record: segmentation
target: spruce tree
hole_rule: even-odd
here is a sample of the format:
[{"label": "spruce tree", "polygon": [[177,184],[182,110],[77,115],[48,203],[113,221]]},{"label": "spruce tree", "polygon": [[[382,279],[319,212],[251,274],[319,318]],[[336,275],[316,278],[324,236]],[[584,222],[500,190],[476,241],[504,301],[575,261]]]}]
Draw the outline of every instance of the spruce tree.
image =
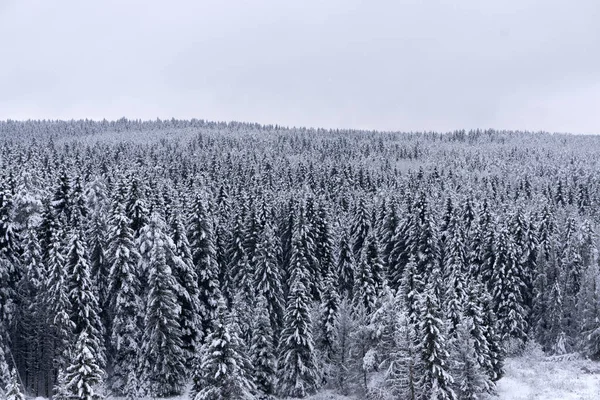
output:
[{"label": "spruce tree", "polygon": [[279,332],[283,316],[283,305],[284,301],[281,272],[278,262],[278,246],[274,231],[270,223],[267,222],[258,242],[255,255],[253,262],[255,266],[254,286],[257,292],[264,297],[267,303],[268,310],[271,326],[275,332]]},{"label": "spruce tree", "polygon": [[211,327],[211,322],[216,316],[218,302],[221,297],[219,278],[219,272],[216,255],[213,232],[213,222],[208,213],[205,201],[200,195],[197,195],[194,201],[191,217],[189,223],[189,238],[193,264],[198,277],[199,299],[199,313],[202,332],[199,343],[203,343],[204,338],[210,333]]},{"label": "spruce tree", "polygon": [[351,247],[350,241],[345,231],[343,231],[340,237],[339,248],[339,254],[336,267],[338,279],[338,284],[340,295],[346,296],[352,299],[353,295],[353,291],[355,275],[355,259]]},{"label": "spruce tree", "polygon": [[253,368],[252,377],[261,399],[268,399],[274,397],[276,386],[276,360],[274,356],[275,347],[273,341],[274,336],[269,315],[268,302],[263,295],[259,294],[256,308],[257,314],[254,320],[252,340],[250,351],[250,358]]},{"label": "spruce tree", "polygon": [[130,227],[130,220],[125,214],[123,208],[118,207],[111,219],[110,239],[107,255],[110,268],[108,283],[108,307],[112,320],[109,330],[112,373],[110,377],[110,386],[115,394],[127,396],[131,398],[137,394],[137,357],[140,350],[140,333],[142,310],[139,282],[137,275],[137,267],[140,260],[140,256],[133,240],[133,231]]},{"label": "spruce tree", "polygon": [[493,385],[492,381],[479,361],[476,353],[475,342],[475,338],[471,335],[473,322],[470,318],[466,318],[457,326],[455,338],[452,343],[452,352],[451,352],[453,364],[451,369],[454,377],[454,388],[459,400],[480,400],[486,398]]},{"label": "spruce tree", "polygon": [[292,248],[289,292],[279,344],[278,381],[279,393],[284,396],[303,397],[315,393],[319,385],[319,374],[315,355],[310,308],[308,265],[308,261],[305,255],[305,244],[301,242],[306,237],[302,231],[296,230],[292,242]]},{"label": "spruce tree", "polygon": [[429,282],[419,300],[420,311],[419,309],[420,319],[418,334],[420,339],[419,347],[421,355],[420,363],[422,368],[418,386],[419,399],[453,400],[458,399],[452,387],[454,380],[450,372],[449,357],[449,347],[446,334],[444,321],[442,315],[440,301],[436,293],[434,282]]},{"label": "spruce tree", "polygon": [[13,368],[10,373],[10,378],[7,386],[5,392],[5,400],[26,400],[25,396],[22,392],[21,387],[18,381],[18,375],[15,369]]},{"label": "spruce tree", "polygon": [[98,400],[103,398],[97,391],[98,385],[102,382],[103,376],[103,372],[94,353],[93,347],[96,345],[90,340],[86,331],[82,331],[79,335],[73,352],[71,354],[71,359],[66,369],[64,379],[64,393],[68,395],[67,399],[90,400]]},{"label": "spruce tree", "polygon": [[[70,317],[74,328],[73,332],[76,336],[85,331],[87,335],[88,347],[92,355],[102,369],[106,364],[104,345],[104,329],[100,316],[100,311],[97,294],[93,288],[90,273],[90,268],[85,243],[80,230],[76,225],[71,235],[66,262],[66,267],[68,279],[68,295],[70,306]],[[72,219],[78,218],[73,213]]]},{"label": "spruce tree", "polygon": [[255,386],[251,379],[250,364],[244,352],[235,321],[227,310],[223,298],[218,301],[217,316],[213,323],[213,327],[202,348],[200,361],[194,373],[195,377],[193,391],[195,400],[255,400]]},{"label": "spruce tree", "polygon": [[496,314],[498,318],[499,329],[503,341],[513,338],[524,341],[527,337],[527,318],[526,311],[523,305],[522,292],[524,285],[514,245],[505,227],[502,227],[497,235],[494,248],[495,254],[495,258],[493,266],[493,273],[491,282]]},{"label": "spruce tree", "polygon": [[150,217],[149,223],[140,231],[140,238],[151,247],[146,251],[147,257],[142,260],[145,265],[144,269],[148,274],[148,290],[145,301],[144,327],[141,341],[142,345],[139,364],[142,384],[142,390],[153,396],[162,397],[177,395],[182,393],[185,381],[185,354],[183,350],[182,333],[179,323],[180,307],[177,303],[177,291],[179,287],[168,264],[167,257],[165,226],[162,216],[155,213]]},{"label": "spruce tree", "polygon": [[169,248],[167,261],[170,265],[174,276],[180,288],[177,292],[177,302],[181,308],[181,313],[179,319],[179,323],[182,330],[182,340],[188,366],[192,362],[196,354],[200,347],[200,340],[202,335],[199,314],[200,305],[199,300],[198,277],[194,268],[191,250],[183,223],[178,214],[175,214],[172,219],[171,226],[173,240],[166,238],[166,244]]}]

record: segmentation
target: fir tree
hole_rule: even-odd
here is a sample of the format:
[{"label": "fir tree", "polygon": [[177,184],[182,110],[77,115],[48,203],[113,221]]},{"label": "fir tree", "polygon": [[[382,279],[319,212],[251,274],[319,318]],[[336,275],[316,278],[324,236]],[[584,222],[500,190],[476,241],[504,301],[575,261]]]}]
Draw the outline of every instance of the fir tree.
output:
[{"label": "fir tree", "polygon": [[420,399],[453,400],[457,398],[452,388],[454,380],[450,372],[450,366],[448,365],[449,353],[444,321],[442,319],[441,307],[435,291],[434,282],[429,282],[419,301],[421,319],[419,325],[418,335],[421,340],[419,347],[421,355],[421,364],[422,368],[418,390]]},{"label": "fir tree", "polygon": [[202,349],[200,362],[196,370],[193,391],[195,400],[254,400],[255,387],[250,377],[249,362],[242,347],[235,322],[226,308],[224,301],[221,297],[218,304],[217,317],[213,322],[213,328],[208,336]]},{"label": "fir tree", "polygon": [[195,199],[189,226],[189,234],[190,246],[192,253],[192,260],[198,277],[199,299],[199,313],[202,332],[201,343],[211,330],[211,322],[216,316],[218,302],[221,297],[219,279],[219,271],[216,256],[213,232],[213,222],[209,216],[203,198],[198,195]]},{"label": "fir tree", "polygon": [[471,334],[473,322],[471,319],[467,318],[456,327],[456,339],[453,340],[452,346],[452,361],[453,359],[452,373],[454,377],[454,386],[458,399],[473,400],[478,400],[486,398],[493,385],[490,378],[480,363],[476,354],[475,339]]},{"label": "fir tree", "polygon": [[504,341],[510,338],[521,340],[527,339],[527,320],[526,311],[523,305],[522,292],[524,284],[520,271],[514,245],[506,229],[502,227],[496,239],[495,248],[495,258],[493,267],[492,284],[492,295],[494,298],[495,310],[498,317],[498,322],[501,336]]},{"label": "fir tree", "polygon": [[99,366],[93,350],[94,343],[90,341],[87,332],[84,331],[79,334],[69,365],[67,366],[64,378],[64,393],[68,395],[67,399],[94,400],[102,399],[102,396],[96,391],[97,386],[102,382],[103,374],[101,367]]},{"label": "fir tree", "polygon": [[110,268],[108,287],[110,316],[112,314],[112,321],[109,334],[112,357],[112,372],[110,381],[112,390],[117,394],[125,395],[131,398],[137,393],[137,356],[140,350],[139,348],[142,305],[141,304],[139,282],[137,276],[137,266],[140,260],[140,256],[133,241],[133,231],[130,227],[130,222],[121,206],[117,209],[111,220],[110,239],[107,255]]},{"label": "fir tree", "polygon": [[16,370],[13,368],[10,373],[10,378],[7,386],[5,392],[5,400],[26,400],[25,395],[22,393],[20,385],[18,381],[18,376]]},{"label": "fir tree", "polygon": [[355,282],[354,283],[355,275],[355,260],[347,234],[344,231],[341,235],[339,246],[339,253],[336,270],[337,270],[339,293],[350,298],[354,297],[352,292]]},{"label": "fir tree", "polygon": [[274,356],[274,351],[273,334],[268,313],[268,303],[264,296],[259,295],[256,308],[258,312],[253,328],[252,342],[250,349],[250,356],[253,369],[253,379],[261,398],[267,399],[272,397],[275,393],[275,386],[276,360]]},{"label": "fir tree", "polygon": [[[90,267],[84,242],[79,228],[75,227],[70,240],[66,263],[66,267],[68,275],[68,295],[70,306],[70,317],[74,328],[73,332],[76,336],[85,331],[87,335],[88,347],[92,355],[102,369],[106,364],[103,341],[104,337],[104,328],[100,319],[100,310],[97,295],[93,288],[90,275]],[[76,218],[74,213],[72,218]]]},{"label": "fir tree", "polygon": [[144,328],[142,338],[141,359],[139,363],[143,389],[153,396],[161,397],[182,394],[186,375],[185,370],[185,355],[183,350],[182,333],[179,323],[180,307],[177,303],[177,291],[179,287],[167,262],[167,251],[165,247],[167,239],[164,232],[165,224],[160,215],[153,214],[148,224],[142,230],[139,237],[151,245],[147,252],[148,257],[142,260],[146,265],[144,270],[148,272],[148,292],[146,297],[145,306]]},{"label": "fir tree", "polygon": [[310,309],[308,266],[308,261],[304,254],[304,248],[301,241],[305,236],[296,231],[292,244],[292,249],[289,291],[286,310],[284,315],[283,328],[279,342],[279,352],[278,375],[279,393],[284,396],[303,397],[315,393],[318,388],[320,371],[318,371],[314,347]]},{"label": "fir tree", "polygon": [[267,223],[258,241],[254,262],[256,270],[255,269],[254,286],[258,293],[266,299],[271,326],[275,332],[279,331],[283,315],[283,304],[284,300],[283,295],[282,280],[278,258],[277,244],[275,234],[271,224]]}]

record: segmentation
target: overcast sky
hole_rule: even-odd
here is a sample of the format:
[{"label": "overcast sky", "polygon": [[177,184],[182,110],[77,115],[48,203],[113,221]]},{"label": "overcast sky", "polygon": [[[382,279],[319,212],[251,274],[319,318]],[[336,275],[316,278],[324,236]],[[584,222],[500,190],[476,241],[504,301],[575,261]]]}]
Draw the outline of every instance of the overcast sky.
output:
[{"label": "overcast sky", "polygon": [[390,130],[445,130],[477,128],[521,129],[600,134],[600,0],[426,0],[364,1],[344,0],[162,1],[0,0],[0,119],[59,118],[196,118],[276,123],[292,126],[345,127]]}]

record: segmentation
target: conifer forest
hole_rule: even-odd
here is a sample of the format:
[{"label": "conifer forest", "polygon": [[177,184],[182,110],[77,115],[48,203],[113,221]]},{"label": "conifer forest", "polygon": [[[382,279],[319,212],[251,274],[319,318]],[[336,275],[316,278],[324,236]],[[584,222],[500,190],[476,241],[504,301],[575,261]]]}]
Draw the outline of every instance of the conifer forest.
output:
[{"label": "conifer forest", "polygon": [[493,398],[506,360],[534,342],[548,355],[577,354],[592,360],[600,359],[600,275],[598,231],[600,220],[600,137],[496,130],[411,133],[293,128],[245,123],[218,123],[199,120],[3,121],[0,125],[0,398],[13,400],[38,397],[67,400],[170,398],[198,400],[255,400],[301,398],[325,391],[362,400],[472,400]]}]

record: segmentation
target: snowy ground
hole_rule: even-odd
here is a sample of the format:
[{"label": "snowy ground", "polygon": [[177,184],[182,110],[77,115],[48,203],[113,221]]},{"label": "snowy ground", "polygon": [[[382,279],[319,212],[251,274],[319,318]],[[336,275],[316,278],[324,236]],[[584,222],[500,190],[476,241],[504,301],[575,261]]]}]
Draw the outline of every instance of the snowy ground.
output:
[{"label": "snowy ground", "polygon": [[507,359],[505,365],[506,375],[498,383],[498,392],[500,400],[600,400],[600,363],[575,358],[558,360],[541,356],[523,356],[523,357]]},{"label": "snowy ground", "polygon": [[[600,400],[600,362],[594,362],[573,357],[567,357],[563,359],[549,358],[542,355],[533,353],[516,358],[510,358],[506,360],[505,367],[506,374],[498,383],[498,390],[499,400]],[[326,391],[305,399],[307,400],[355,400],[356,398],[338,395],[330,391]],[[170,399],[173,400],[188,400],[185,396]]]}]

